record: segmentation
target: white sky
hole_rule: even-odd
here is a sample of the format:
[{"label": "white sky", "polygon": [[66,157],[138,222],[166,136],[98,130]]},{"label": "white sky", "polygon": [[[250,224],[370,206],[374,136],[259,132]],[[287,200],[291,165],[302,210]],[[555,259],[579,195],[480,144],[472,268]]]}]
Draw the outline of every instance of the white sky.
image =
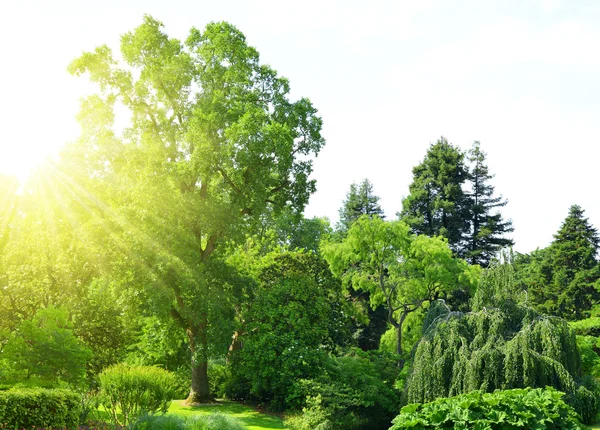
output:
[{"label": "white sky", "polygon": [[592,224],[600,228],[599,170],[600,110],[600,2],[594,0],[484,1],[299,1],[163,1],[1,0],[0,13],[0,171],[22,175],[23,166],[57,152],[60,146],[76,137],[79,130],[75,120],[79,97],[89,89],[84,80],[71,77],[65,70],[70,60],[104,42],[118,50],[119,35],[139,25],[145,12],[162,21],[171,37],[185,38],[190,27],[202,28],[210,21],[226,20],[237,26],[261,54],[262,60],[291,80],[292,97],[309,96],[324,119],[327,144],[314,165],[318,189],[307,209],[307,216],[327,216],[333,221],[351,183],[369,177],[388,217],[393,218],[409,188],[412,167],[421,161],[430,143],[442,135],[465,150],[477,139],[488,154],[488,164],[495,175],[496,192],[510,199],[502,214],[514,221],[516,249],[523,253],[549,244],[572,203],[583,207]]}]

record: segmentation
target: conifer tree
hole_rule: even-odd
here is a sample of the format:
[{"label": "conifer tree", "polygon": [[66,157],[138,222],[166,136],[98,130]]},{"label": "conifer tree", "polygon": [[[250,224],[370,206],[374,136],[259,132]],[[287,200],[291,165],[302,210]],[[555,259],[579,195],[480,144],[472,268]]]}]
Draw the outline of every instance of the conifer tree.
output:
[{"label": "conifer tree", "polygon": [[339,211],[340,218],[337,226],[337,230],[344,234],[357,219],[362,215],[377,216],[384,219],[384,214],[379,204],[379,197],[374,192],[372,183],[368,179],[364,179],[360,184],[352,183],[350,189]]},{"label": "conifer tree", "polygon": [[488,182],[495,176],[489,173],[488,167],[485,163],[486,153],[481,150],[480,144],[477,140],[469,152],[469,160],[471,164],[469,175],[469,181],[471,185],[471,190],[469,196],[469,219],[471,227],[468,237],[467,249],[465,255],[471,264],[479,264],[484,267],[488,266],[490,261],[499,250],[505,247],[514,245],[514,241],[503,236],[514,230],[511,220],[503,220],[501,213],[494,210],[505,206],[509,202],[500,196],[494,197],[494,187]]},{"label": "conifer tree", "polygon": [[423,234],[429,236],[441,236],[446,237],[452,250],[460,257],[464,257],[465,251],[465,241],[469,232],[468,211],[468,199],[463,187],[469,175],[464,158],[464,153],[442,137],[435,143],[430,146],[424,159],[421,163],[413,168],[413,181],[409,187],[410,194],[404,199],[400,217],[411,226],[412,231],[416,234]]}]

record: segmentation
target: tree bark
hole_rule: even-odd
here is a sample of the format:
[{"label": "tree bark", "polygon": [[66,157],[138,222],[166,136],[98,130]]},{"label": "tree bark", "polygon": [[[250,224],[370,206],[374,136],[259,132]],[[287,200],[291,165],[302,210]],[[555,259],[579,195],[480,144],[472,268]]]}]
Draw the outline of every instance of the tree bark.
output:
[{"label": "tree bark", "polygon": [[189,395],[185,402],[188,405],[199,403],[211,403],[215,399],[211,396],[208,383],[207,364],[206,360],[201,360],[201,362],[196,362],[192,357],[191,370],[191,387]]},{"label": "tree bark", "polygon": [[[206,325],[189,327],[187,331],[191,355],[191,389],[185,404],[189,405],[201,403],[210,403],[215,401],[210,392],[208,381],[208,365],[206,356],[207,346],[207,340]],[[197,350],[197,340],[199,340],[201,351]]]}]

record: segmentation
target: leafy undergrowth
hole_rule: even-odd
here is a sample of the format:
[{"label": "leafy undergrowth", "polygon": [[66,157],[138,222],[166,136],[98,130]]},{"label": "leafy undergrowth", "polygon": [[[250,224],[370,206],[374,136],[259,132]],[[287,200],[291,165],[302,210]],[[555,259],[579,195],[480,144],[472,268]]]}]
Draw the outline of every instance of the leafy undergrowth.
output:
[{"label": "leafy undergrowth", "polygon": [[260,430],[285,429],[283,422],[280,418],[261,413],[251,407],[230,401],[220,401],[216,404],[196,406],[186,406],[182,405],[183,400],[174,400],[171,404],[168,413],[183,416],[190,416],[202,414],[221,414],[235,418],[249,430]]}]

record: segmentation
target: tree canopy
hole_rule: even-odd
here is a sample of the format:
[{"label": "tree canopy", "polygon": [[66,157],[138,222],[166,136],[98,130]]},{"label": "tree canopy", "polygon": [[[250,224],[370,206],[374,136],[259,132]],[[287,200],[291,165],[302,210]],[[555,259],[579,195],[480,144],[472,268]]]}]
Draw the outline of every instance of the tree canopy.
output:
[{"label": "tree canopy", "polygon": [[[110,251],[119,268],[111,273],[120,277],[123,286],[140,290],[147,306],[161,315],[170,315],[187,334],[192,355],[192,386],[189,401],[204,401],[210,398],[206,370],[211,333],[218,318],[229,314],[227,292],[232,284],[231,268],[222,262],[228,244],[240,239],[265,216],[288,206],[300,212],[316,187],[310,177],[313,158],[325,143],[320,133],[322,122],[308,99],[289,101],[289,83],[268,66],[260,64],[258,52],[246,43],[244,35],[232,25],[225,23],[210,23],[203,32],[193,27],[184,43],[165,34],[159,21],[145,15],[143,25],[121,37],[122,64],[115,60],[108,46],[101,46],[73,61],[68,69],[75,75],[87,74],[92,82],[98,84],[99,92],[84,100],[79,117],[82,127],[82,137],[64,153],[64,166],[72,180],[88,190],[87,200],[99,214],[103,228],[110,232]],[[115,108],[118,104],[130,113],[130,119],[121,136],[115,130]]]}]

